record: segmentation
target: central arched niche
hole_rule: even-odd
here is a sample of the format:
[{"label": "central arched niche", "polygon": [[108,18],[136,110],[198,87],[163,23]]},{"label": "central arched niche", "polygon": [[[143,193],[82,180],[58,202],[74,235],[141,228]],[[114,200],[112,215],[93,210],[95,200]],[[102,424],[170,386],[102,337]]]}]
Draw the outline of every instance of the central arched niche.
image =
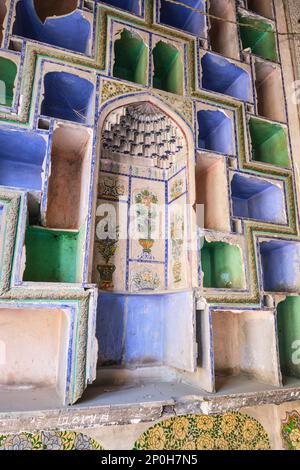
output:
[{"label": "central arched niche", "polygon": [[[98,144],[99,165],[98,182],[98,197],[95,206],[95,237],[92,261],[92,279],[100,289],[97,320],[97,334],[99,342],[99,368],[98,381],[125,382],[142,378],[147,368],[146,376],[151,380],[155,377],[163,381],[173,380],[180,370],[194,372],[196,368],[196,339],[194,301],[192,287],[192,274],[193,252],[187,250],[188,231],[191,224],[187,203],[194,204],[194,188],[189,182],[194,180],[194,159],[193,134],[186,122],[167,105],[150,95],[142,94],[116,100],[105,106],[100,114]],[[135,234],[130,239],[126,239],[126,233]]]}]

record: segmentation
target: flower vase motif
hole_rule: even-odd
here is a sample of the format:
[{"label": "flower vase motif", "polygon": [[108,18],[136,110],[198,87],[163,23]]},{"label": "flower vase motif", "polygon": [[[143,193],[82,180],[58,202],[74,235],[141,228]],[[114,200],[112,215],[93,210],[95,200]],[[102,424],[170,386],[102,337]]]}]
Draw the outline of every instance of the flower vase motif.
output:
[{"label": "flower vase motif", "polygon": [[143,252],[141,256],[142,259],[153,259],[151,252],[152,248],[154,244],[153,233],[156,228],[156,222],[157,214],[156,205],[158,201],[157,196],[153,193],[146,189],[136,194],[135,198],[135,202],[137,206],[137,230],[139,235],[142,235],[139,239],[139,243],[143,249]]},{"label": "flower vase motif", "polygon": [[113,264],[108,264],[110,259],[114,256],[116,251],[119,238],[119,227],[116,227],[116,238],[114,239],[108,237],[102,240],[98,240],[96,243],[98,251],[106,263],[97,265],[97,270],[100,276],[100,289],[106,290],[113,289],[113,275],[117,267]]}]

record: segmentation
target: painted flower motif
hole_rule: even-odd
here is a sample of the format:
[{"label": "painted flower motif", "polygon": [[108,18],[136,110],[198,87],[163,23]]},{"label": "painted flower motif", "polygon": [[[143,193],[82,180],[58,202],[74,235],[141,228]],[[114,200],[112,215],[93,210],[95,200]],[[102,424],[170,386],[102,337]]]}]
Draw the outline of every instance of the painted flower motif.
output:
[{"label": "painted flower motif", "polygon": [[199,450],[213,450],[214,448],[214,439],[208,434],[207,434],[199,437],[196,442],[196,449]]},{"label": "painted flower motif", "polygon": [[32,450],[32,446],[33,447],[28,435],[24,434],[17,434],[19,435],[14,435],[9,437],[6,440],[4,444],[4,450]]},{"label": "painted flower motif", "polygon": [[232,413],[227,413],[223,415],[221,425],[221,431],[226,435],[230,434],[233,432],[237,425],[237,420],[236,416]]},{"label": "painted flower motif", "polygon": [[255,446],[255,450],[268,450],[269,448],[269,447],[268,443],[262,440],[258,442]]},{"label": "painted flower motif", "polygon": [[209,431],[213,429],[214,425],[214,420],[212,416],[204,415],[202,415],[196,418],[196,423],[198,428],[204,431]]},{"label": "painted flower motif", "polygon": [[58,433],[54,432],[42,432],[41,434],[41,438],[42,444],[45,450],[61,450],[62,448],[62,442],[61,438]]},{"label": "painted flower motif", "polygon": [[181,447],[181,450],[196,450],[196,445],[195,441],[191,440],[188,440],[184,442]]},{"label": "painted flower motif", "polygon": [[189,421],[187,418],[183,417],[178,417],[174,422],[172,426],[172,434],[175,439],[183,440],[186,436],[188,432],[189,425]]},{"label": "painted flower motif", "polygon": [[295,429],[292,430],[289,436],[289,438],[293,446],[296,450],[300,450],[300,429],[295,428]]},{"label": "painted flower motif", "polygon": [[90,438],[89,437],[89,436],[83,434],[79,434],[76,436],[75,443],[75,449],[78,450],[92,450],[92,443]]},{"label": "painted flower motif", "polygon": [[163,450],[165,446],[166,440],[166,435],[165,437],[164,429],[160,427],[155,427],[149,430],[148,438],[149,448],[153,450]]},{"label": "painted flower motif", "polygon": [[243,427],[242,433],[245,440],[248,441],[254,440],[257,436],[258,432],[258,428],[256,422],[253,420],[247,419]]},{"label": "painted flower motif", "polygon": [[217,450],[228,450],[229,448],[229,442],[225,439],[223,438],[219,438],[215,440],[215,443],[214,448]]}]

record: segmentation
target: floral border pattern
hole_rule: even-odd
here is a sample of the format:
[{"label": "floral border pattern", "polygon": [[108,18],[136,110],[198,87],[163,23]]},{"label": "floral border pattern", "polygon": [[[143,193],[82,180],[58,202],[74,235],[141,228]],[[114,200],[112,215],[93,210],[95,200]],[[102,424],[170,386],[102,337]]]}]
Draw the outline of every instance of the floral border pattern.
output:
[{"label": "floral border pattern", "polygon": [[7,435],[0,435],[0,450],[63,450],[67,451],[72,450],[104,450],[101,444],[100,444],[85,434],[66,431],[62,432],[56,431],[42,431],[37,433],[29,433],[25,432],[17,434]]},{"label": "floral border pattern", "polygon": [[134,446],[134,450],[270,450],[269,436],[261,424],[255,419],[247,415],[236,412],[231,412],[226,414],[206,415],[189,415],[171,418],[163,421],[148,429],[136,442]]}]

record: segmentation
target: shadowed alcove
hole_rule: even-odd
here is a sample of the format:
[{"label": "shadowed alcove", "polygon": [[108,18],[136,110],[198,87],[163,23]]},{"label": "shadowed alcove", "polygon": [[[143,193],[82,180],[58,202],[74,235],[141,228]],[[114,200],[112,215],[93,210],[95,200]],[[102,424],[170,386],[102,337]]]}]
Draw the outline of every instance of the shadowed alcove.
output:
[{"label": "shadowed alcove", "polygon": [[[17,66],[15,62],[4,57],[0,57],[0,105],[8,106],[12,106],[14,97],[14,91],[17,72]],[[3,94],[2,92],[3,89]]]},{"label": "shadowed alcove", "polygon": [[140,15],[140,0],[105,0],[101,3],[116,7],[127,11],[136,15]]},{"label": "shadowed alcove", "polygon": [[77,0],[66,0],[62,1],[56,0],[45,1],[37,0],[19,0],[16,6],[16,12],[15,21],[13,27],[13,34],[59,47],[65,48],[77,52],[87,54],[90,52],[90,43],[92,26],[90,21],[83,11],[77,9]]},{"label": "shadowed alcove", "polygon": [[71,73],[61,71],[59,72],[47,72],[44,78],[44,98],[41,105],[41,115],[58,118],[84,124],[89,124],[91,119],[93,102],[94,86],[90,81]]},{"label": "shadowed alcove", "polygon": [[184,75],[183,68],[182,53],[174,46],[161,41],[159,41],[153,49],[154,72],[153,79],[153,87],[162,90],[178,94],[183,94],[183,85]]},{"label": "shadowed alcove", "polygon": [[[160,5],[160,22],[167,25],[201,37],[206,37],[206,21],[205,16],[200,12],[205,12],[205,0],[182,0],[180,5],[169,2],[165,0],[161,0]],[[200,11],[193,11],[189,6]]]},{"label": "shadowed alcove", "polygon": [[247,1],[248,5],[248,9],[262,16],[272,19],[274,18],[273,4],[273,0],[249,0]]},{"label": "shadowed alcove", "polygon": [[285,300],[280,302],[277,307],[278,339],[279,343],[280,365],[284,384],[287,377],[295,377],[300,380],[299,352],[300,324],[300,296],[288,296]]},{"label": "shadowed alcove", "polygon": [[288,167],[290,163],[286,129],[282,126],[278,124],[254,118],[250,118],[249,123],[249,127],[252,152],[252,159],[260,162],[267,163],[284,167]]},{"label": "shadowed alcove", "polygon": [[259,115],[268,119],[281,122],[286,122],[286,115],[284,95],[282,73],[280,67],[274,64],[257,59],[254,61],[255,69],[255,82],[257,97],[258,111]]},{"label": "shadowed alcove", "polygon": [[114,54],[115,60],[113,70],[113,76],[121,79],[130,81],[145,85],[147,84],[148,49],[143,40],[137,33],[125,29],[120,33],[120,38],[115,41],[114,46]]},{"label": "shadowed alcove", "polygon": [[232,23],[236,22],[235,2],[232,0],[210,0],[209,14],[213,16],[210,17],[210,24],[209,37],[212,50],[213,51],[233,59],[240,59],[240,54],[238,40],[238,35],[237,26]]},{"label": "shadowed alcove", "polygon": [[253,54],[265,59],[276,62],[278,58],[276,40],[273,25],[260,19],[239,15],[240,32],[243,49],[251,48]]}]

